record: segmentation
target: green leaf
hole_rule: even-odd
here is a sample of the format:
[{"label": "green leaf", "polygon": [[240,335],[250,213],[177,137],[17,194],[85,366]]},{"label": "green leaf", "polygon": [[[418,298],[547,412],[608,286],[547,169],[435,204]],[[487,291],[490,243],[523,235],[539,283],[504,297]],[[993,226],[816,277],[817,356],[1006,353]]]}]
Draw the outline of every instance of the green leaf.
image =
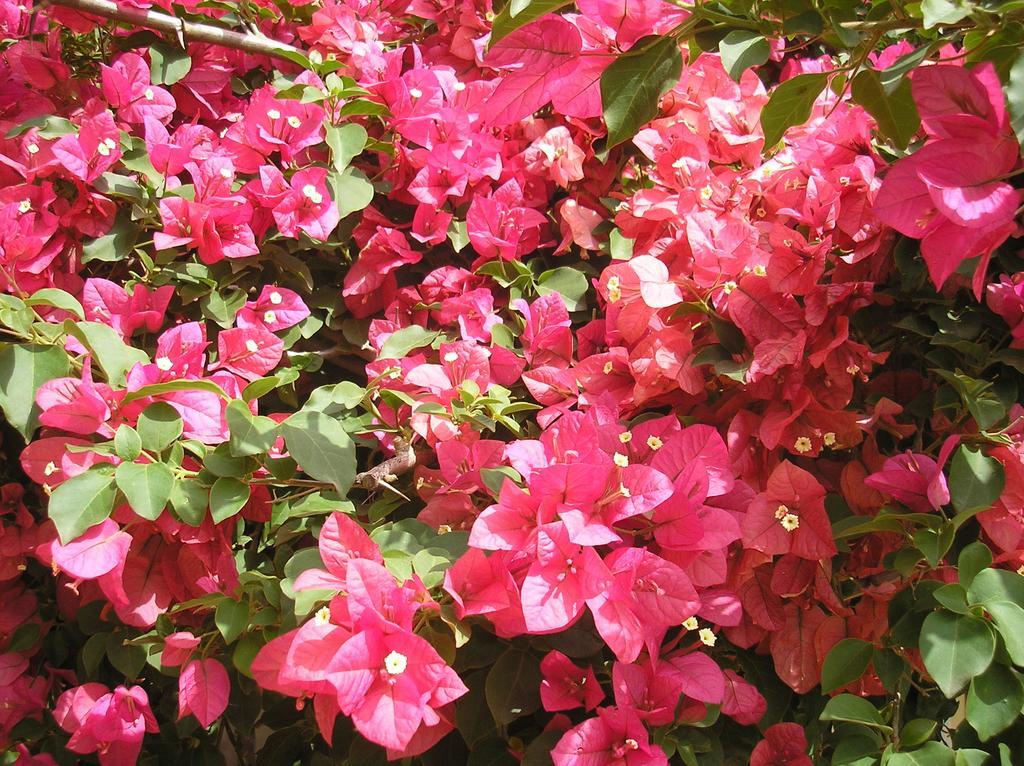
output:
[{"label": "green leaf", "polygon": [[28,344],[5,346],[0,352],[0,406],[7,421],[28,441],[38,427],[38,408],[35,403],[36,392],[45,382],[68,375],[69,369],[69,356],[59,347]]},{"label": "green leaf", "polygon": [[974,678],[971,682],[966,701],[966,718],[983,742],[1002,732],[1016,721],[1024,704],[1024,685],[1017,674],[1011,669],[1001,665],[994,664],[984,673]]},{"label": "green leaf", "polygon": [[230,433],[230,448],[232,455],[239,456],[255,455],[266,452],[272,447],[277,437],[278,425],[273,419],[263,416],[253,416],[248,407],[243,401],[233,400],[226,407],[226,418]]},{"label": "green leaf", "polygon": [[435,331],[430,331],[415,325],[410,325],[391,334],[384,342],[378,355],[378,359],[401,359],[414,349],[431,344],[439,334]]},{"label": "green leaf", "polygon": [[1020,143],[1024,144],[1024,53],[1020,53],[1010,69],[1005,89],[1011,125]]},{"label": "green leaf", "polygon": [[986,605],[992,602],[1007,601],[1024,604],[1024,578],[1015,572],[999,569],[986,568],[977,574],[972,581],[968,589],[968,597],[971,605]]},{"label": "green leaf", "polygon": [[851,92],[854,100],[868,111],[875,120],[880,132],[892,141],[899,148],[905,148],[920,126],[920,120],[915,103],[912,97],[910,81],[905,79],[889,94],[884,88],[877,71],[872,69],[864,69],[853,79]]},{"label": "green leaf", "polygon": [[64,323],[65,332],[75,337],[92,353],[93,359],[102,369],[111,386],[118,387],[122,386],[127,372],[137,363],[147,364],[150,360],[146,352],[127,345],[112,328],[104,324],[93,322],[73,322],[69,320]]},{"label": "green leaf", "polygon": [[63,310],[74,315],[78,319],[82,321],[85,317],[84,310],[80,302],[75,297],[63,290],[56,288],[44,288],[37,291],[23,302],[28,306],[48,306]]},{"label": "green leaf", "polygon": [[955,531],[953,524],[945,523],[937,529],[922,528],[916,531],[913,536],[914,544],[921,552],[931,566],[936,567],[943,558],[953,542]]},{"label": "green leaf", "polygon": [[104,521],[112,511],[116,493],[114,477],[108,467],[100,467],[91,469],[60,484],[51,494],[48,507],[48,515],[53,520],[62,544],[66,544],[76,539],[91,527]]},{"label": "green leaf", "polygon": [[339,215],[342,219],[354,212],[364,209],[373,200],[374,188],[372,184],[361,171],[353,168],[348,168],[343,172],[339,172],[332,168],[328,172],[327,181],[329,190],[338,209]]},{"label": "green leaf", "polygon": [[887,726],[877,709],[866,699],[850,694],[841,694],[829,700],[820,716],[820,720],[827,721],[855,723],[864,725],[884,731],[892,731],[891,727]]},{"label": "green leaf", "polygon": [[204,391],[216,394],[224,399],[230,399],[222,388],[211,380],[202,380],[178,379],[143,386],[133,391],[127,392],[122,400],[122,404],[127,404],[140,399],[158,396],[162,394],[183,391]]},{"label": "green leaf", "polygon": [[84,241],[81,261],[83,265],[93,261],[106,262],[116,262],[126,259],[132,251],[138,236],[140,229],[138,225],[132,222],[129,216],[125,214],[119,214],[112,229],[105,234],[93,239]]},{"label": "green leaf", "polygon": [[871,643],[860,639],[848,638],[840,641],[827,653],[823,664],[821,685],[823,693],[827,693],[851,683],[861,677],[867,668],[873,656],[873,647]]},{"label": "green leaf", "polygon": [[920,637],[920,649],[924,665],[947,698],[955,697],[972,678],[984,672],[992,662],[996,645],[995,636],[990,626],[980,618],[967,615],[956,615],[945,612],[933,612],[927,616],[923,624]]},{"label": "green leaf", "polygon": [[326,129],[325,140],[331,150],[332,162],[335,169],[340,173],[346,169],[352,160],[363,151],[368,137],[367,130],[357,123],[347,123],[340,126],[328,125]]},{"label": "green leaf", "polygon": [[669,36],[661,37],[649,36],[641,39],[626,53],[621,55],[606,68],[600,79],[600,85],[604,117],[607,128],[607,151],[632,138],[642,126],[657,116],[659,99],[678,82],[682,69],[682,59],[677,41]]},{"label": "green leaf", "polygon": [[236,478],[230,477],[221,477],[215,481],[210,491],[209,505],[212,519],[215,523],[219,523],[237,514],[249,500],[251,489],[248,484]]},{"label": "green leaf", "polygon": [[337,420],[316,411],[300,411],[286,420],[280,427],[289,452],[306,474],[317,480],[331,483],[342,497],[346,496],[356,472],[355,446],[349,435]]},{"label": "green leaf", "polygon": [[581,310],[586,308],[585,296],[589,287],[587,278],[580,270],[570,267],[558,267],[542,273],[537,280],[537,293],[542,296],[557,292],[563,297],[567,310],[571,312]]},{"label": "green leaf", "polygon": [[961,748],[956,751],[955,766],[983,766],[989,761],[989,753],[981,750],[970,748]]},{"label": "green leaf", "polygon": [[539,688],[542,678],[538,659],[531,654],[517,649],[510,648],[497,660],[488,673],[485,685],[485,695],[488,707],[497,723],[503,725],[536,711],[540,706]]},{"label": "green leaf", "polygon": [[772,147],[780,141],[789,127],[802,124],[809,118],[813,104],[828,82],[828,73],[809,73],[795,76],[783,82],[773,90],[766,105],[762,109],[760,121],[765,137],[765,149]]},{"label": "green leaf", "polygon": [[151,80],[154,85],[172,85],[178,82],[191,71],[192,61],[187,51],[161,43],[156,43],[149,48],[151,64]]},{"label": "green leaf", "polygon": [[1001,494],[1005,484],[1005,474],[1002,465],[994,458],[985,455],[979,450],[974,452],[962,444],[952,459],[948,484],[952,504],[957,513],[970,512],[990,508]]},{"label": "green leaf", "polygon": [[197,527],[201,525],[208,509],[210,492],[209,488],[192,478],[186,478],[175,481],[170,498],[170,503],[177,517],[190,526]]},{"label": "green leaf", "polygon": [[764,36],[754,30],[732,30],[719,43],[718,47],[722,63],[731,78],[735,81],[739,81],[744,71],[751,67],[761,65],[768,60],[770,53],[770,48]]},{"label": "green leaf", "polygon": [[921,9],[923,16],[924,28],[927,29],[944,24],[954,24],[969,15],[973,9],[973,4],[962,0],[922,0]]},{"label": "green leaf", "polygon": [[958,583],[949,583],[933,591],[933,596],[940,604],[951,611],[961,614],[965,614],[969,613],[970,609],[967,602],[967,597],[966,590]]},{"label": "green leaf", "polygon": [[945,745],[936,741],[931,741],[917,749],[907,752],[892,753],[886,762],[887,766],[955,766],[955,753]]},{"label": "green leaf", "polygon": [[115,434],[114,443],[115,450],[118,456],[123,460],[131,462],[135,461],[141,453],[142,446],[140,438],[137,431],[129,425],[122,423],[118,428]]},{"label": "green leaf", "polygon": [[108,634],[105,647],[106,655],[112,666],[130,680],[138,678],[146,664],[146,651],[143,647],[126,643],[129,636],[126,632],[118,631]]},{"label": "green leaf", "polygon": [[166,464],[160,463],[141,464],[124,462],[117,467],[115,474],[117,485],[126,498],[133,511],[138,515],[151,521],[155,521],[168,503],[175,480],[172,471]]},{"label": "green leaf", "polygon": [[507,4],[498,15],[494,18],[489,45],[492,46],[501,39],[517,29],[561,8],[571,4],[573,0],[527,0],[524,2],[520,1],[515,3],[515,9],[512,3]]},{"label": "green leaf", "polygon": [[991,550],[983,543],[976,541],[966,546],[960,553],[957,566],[959,582],[964,588],[969,588],[977,574],[989,567],[993,560]]},{"label": "green leaf", "polygon": [[226,599],[217,606],[215,613],[215,623],[226,643],[231,644],[239,637],[248,625],[249,615],[249,607],[247,602]]},{"label": "green leaf", "polygon": [[136,427],[141,439],[143,448],[153,452],[161,452],[177,439],[183,432],[183,422],[181,416],[174,407],[165,402],[156,402],[145,409],[139,416]]},{"label": "green leaf", "polygon": [[920,718],[918,719],[913,719],[905,724],[900,732],[900,742],[902,747],[909,748],[917,747],[930,740],[937,727],[937,723],[932,720]]},{"label": "green leaf", "polygon": [[998,631],[1003,638],[1007,652],[1014,664],[1024,667],[1024,608],[1018,603],[1007,601],[989,601],[984,604]]}]

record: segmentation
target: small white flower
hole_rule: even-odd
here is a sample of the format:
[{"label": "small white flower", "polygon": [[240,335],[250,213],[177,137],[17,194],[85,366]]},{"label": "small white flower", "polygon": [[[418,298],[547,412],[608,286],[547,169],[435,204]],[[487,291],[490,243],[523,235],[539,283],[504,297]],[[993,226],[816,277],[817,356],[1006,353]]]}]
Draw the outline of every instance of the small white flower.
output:
[{"label": "small white flower", "polygon": [[292,115],[287,118],[287,124],[293,128],[299,128],[302,124],[300,118],[294,115]]},{"label": "small white flower", "polygon": [[682,626],[685,630],[690,631],[696,630],[699,625],[697,618],[694,616],[692,616],[687,619],[683,621]]},{"label": "small white flower", "polygon": [[799,528],[799,518],[796,514],[789,513],[782,518],[780,522],[783,528],[788,532],[792,532]]},{"label": "small white flower", "polygon": [[717,637],[712,630],[708,628],[703,628],[698,633],[698,637],[703,644],[709,647],[713,647],[717,641]]},{"label": "small white flower", "polygon": [[629,443],[632,439],[632,435],[630,431],[626,431],[619,434],[618,440],[619,438],[620,443],[625,444]]},{"label": "small white flower", "polygon": [[613,456],[613,461],[616,466],[623,468],[629,465],[629,460],[627,455],[620,453],[616,452]]},{"label": "small white flower", "polygon": [[232,177],[232,169],[226,166],[225,167],[221,167],[219,173],[223,178],[228,179]]},{"label": "small white flower", "polygon": [[459,357],[457,353],[453,351],[449,351],[444,355],[443,360],[448,363],[452,363],[458,360]]},{"label": "small white flower", "polygon": [[794,444],[794,449],[798,452],[802,454],[812,451],[813,447],[812,443],[809,437],[805,436],[802,436],[797,438]]},{"label": "small white flower", "polygon": [[646,441],[647,446],[652,450],[655,451],[659,450],[663,445],[663,441],[659,437],[651,435]]},{"label": "small white flower", "polygon": [[270,293],[268,297],[271,304],[276,305],[280,305],[284,299],[279,292],[275,291]]},{"label": "small white flower", "polygon": [[59,470],[58,466],[52,461],[47,463],[44,469],[44,475],[48,477],[55,473]]},{"label": "small white flower", "polygon": [[256,341],[252,339],[245,340],[245,346],[247,350],[251,353],[255,353],[260,349]]},{"label": "small white flower", "polygon": [[265,323],[270,324],[275,323],[277,320],[275,312],[271,310],[265,312],[263,319]]},{"label": "small white flower", "polygon": [[32,143],[27,145],[26,149],[30,155],[34,155],[40,151],[39,145]]},{"label": "small white flower", "polygon": [[325,606],[317,611],[315,615],[315,623],[320,626],[328,624],[330,621],[331,613],[329,607]]},{"label": "small white flower", "polygon": [[159,370],[164,371],[168,371],[172,369],[173,365],[172,360],[168,357],[162,356],[156,358],[156,364]]},{"label": "small white flower", "polygon": [[23,214],[28,213],[32,208],[32,204],[30,199],[24,199],[19,202],[18,208],[20,213]]},{"label": "small white flower", "polygon": [[144,92],[144,97],[148,100],[153,100],[154,96],[154,92],[151,88],[147,88]]},{"label": "small white flower", "polygon": [[424,95],[420,89],[414,87],[409,89],[410,96],[414,99],[419,99]]},{"label": "small white flower", "polygon": [[276,109],[271,109],[266,112],[268,118],[272,120],[276,120],[280,119],[281,115],[280,111]]}]

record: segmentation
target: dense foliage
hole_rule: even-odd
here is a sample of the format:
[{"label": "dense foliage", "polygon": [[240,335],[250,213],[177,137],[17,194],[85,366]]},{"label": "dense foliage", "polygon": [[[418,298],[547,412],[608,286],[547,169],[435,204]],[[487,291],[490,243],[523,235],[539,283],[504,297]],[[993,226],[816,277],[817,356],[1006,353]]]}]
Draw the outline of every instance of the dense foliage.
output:
[{"label": "dense foliage", "polygon": [[493,765],[1007,766],[1024,761],[1024,267],[1014,240],[1021,227],[1024,63],[1020,2],[781,0],[672,5],[662,0],[516,0],[495,8],[486,0],[189,0],[152,9],[249,35],[249,51],[160,33],[59,6],[0,1],[0,406],[4,414],[0,530],[0,761],[6,764],[163,763]]}]

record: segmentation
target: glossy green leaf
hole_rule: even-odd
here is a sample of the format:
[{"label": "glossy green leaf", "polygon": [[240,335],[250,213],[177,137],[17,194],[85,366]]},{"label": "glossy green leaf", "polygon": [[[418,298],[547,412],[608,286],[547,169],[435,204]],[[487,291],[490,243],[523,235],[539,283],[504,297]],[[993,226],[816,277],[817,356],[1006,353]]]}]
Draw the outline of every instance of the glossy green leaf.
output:
[{"label": "glossy green leaf", "polygon": [[604,117],[607,128],[607,149],[609,150],[633,137],[641,127],[657,115],[659,99],[678,82],[682,69],[682,59],[678,42],[670,36],[660,37],[650,36],[637,41],[628,52],[617,57],[605,70],[600,79],[600,86]]},{"label": "glossy green leaf", "polygon": [[861,677],[871,661],[874,651],[871,643],[860,639],[852,638],[846,638],[838,642],[828,653],[825,658],[822,669],[821,687],[824,694],[851,683]]},{"label": "glossy green leaf", "polygon": [[165,402],[156,402],[145,409],[139,416],[136,427],[144,449],[154,452],[162,452],[183,433],[183,422],[179,413],[169,404]]},{"label": "glossy green leaf", "polygon": [[996,645],[994,632],[984,620],[973,616],[952,614],[945,612],[933,612],[927,616],[923,624],[920,637],[920,650],[925,667],[946,696],[951,698],[957,695],[972,678],[984,672],[992,662]]},{"label": "glossy green leaf", "polygon": [[887,766],[955,766],[955,754],[949,747],[939,742],[931,741],[916,749],[905,752],[892,753],[886,762]]},{"label": "glossy green leaf", "polygon": [[79,300],[62,289],[54,288],[44,288],[35,292],[23,302],[29,306],[47,306],[63,310],[74,315],[78,319],[82,321],[85,317],[85,312]]},{"label": "glossy green leaf", "polygon": [[136,460],[141,453],[142,443],[137,431],[127,424],[121,424],[115,433],[114,444],[117,455],[123,460],[131,462]]},{"label": "glossy green leaf", "polygon": [[126,344],[110,326],[95,322],[73,322],[69,320],[64,323],[64,330],[81,342],[92,354],[94,362],[98,364],[106,376],[108,382],[115,387],[123,386],[125,375],[135,364],[149,364],[149,356],[143,351]]},{"label": "glossy green leaf", "polygon": [[494,19],[489,44],[493,45],[508,34],[548,14],[571,4],[573,0],[520,0],[508,3]]},{"label": "glossy green leaf", "polygon": [[809,73],[795,76],[777,86],[770,95],[769,100],[762,110],[760,121],[765,137],[765,149],[773,146],[780,141],[789,127],[803,124],[809,118],[814,102],[827,85],[828,77],[827,73]]},{"label": "glossy green leaf", "polygon": [[254,416],[245,403],[239,400],[233,400],[226,407],[226,417],[230,434],[230,452],[236,456],[247,456],[265,453],[273,446],[278,434],[278,424],[270,418],[263,416]]},{"label": "glossy green leaf", "polygon": [[1002,732],[1016,721],[1024,704],[1024,685],[1017,674],[1011,669],[1001,665],[993,664],[986,672],[974,678],[971,682],[966,701],[966,718],[983,742]]},{"label": "glossy green leaf", "polygon": [[537,280],[537,293],[542,296],[554,293],[561,294],[568,311],[578,311],[586,308],[585,296],[589,288],[587,277],[579,270],[571,267],[558,267],[542,273]]},{"label": "glossy green leaf", "polygon": [[336,419],[315,411],[301,411],[288,418],[281,426],[281,432],[285,439],[289,453],[309,476],[317,480],[332,483],[340,495],[344,497],[350,488],[356,472],[355,446],[350,436]]},{"label": "glossy green leaf", "polygon": [[158,518],[169,501],[174,481],[174,476],[170,468],[162,463],[152,463],[146,464],[125,462],[117,467],[115,474],[117,486],[125,496],[133,511],[143,518],[154,521]]},{"label": "glossy green leaf", "polygon": [[378,359],[402,359],[414,349],[429,345],[437,338],[438,333],[415,325],[410,325],[391,334],[384,342],[378,355]]},{"label": "glossy green leaf", "polygon": [[494,664],[487,676],[485,687],[485,694],[488,706],[495,721],[501,724],[506,724],[518,718],[535,712],[540,706],[539,688],[542,678],[538,659],[530,653],[515,649],[508,649]]},{"label": "glossy green leaf", "polygon": [[1020,143],[1024,145],[1024,53],[1021,53],[1014,62],[1010,70],[1007,84],[1005,89],[1011,125]]},{"label": "glossy green leaf", "polygon": [[340,173],[344,171],[355,157],[361,153],[366,145],[368,135],[366,129],[357,123],[347,123],[339,126],[327,125],[325,133],[325,140],[331,150],[332,162],[335,169]]},{"label": "glossy green leaf", "polygon": [[346,168],[343,173],[331,168],[328,173],[327,182],[331,195],[338,209],[339,216],[343,219],[352,213],[363,209],[369,205],[373,198],[374,188],[372,184],[361,171],[353,168]]},{"label": "glossy green leaf", "polygon": [[210,493],[209,505],[212,519],[216,524],[236,515],[245,505],[249,500],[251,489],[248,484],[236,478],[222,477],[216,480],[211,488]]},{"label": "glossy green leaf", "polygon": [[151,64],[151,79],[154,85],[172,85],[180,81],[191,71],[192,61],[186,50],[161,43],[156,43],[149,48]]},{"label": "glossy green leaf", "polygon": [[49,499],[48,516],[53,520],[62,543],[66,544],[76,539],[91,527],[105,520],[112,512],[116,492],[114,475],[107,466],[91,469],[60,484],[52,493]]},{"label": "glossy green leaf", "polygon": [[744,71],[751,67],[761,65],[768,60],[770,53],[770,47],[763,35],[758,32],[750,30],[732,30],[719,43],[718,47],[722,63],[729,75],[734,80],[739,81]]},{"label": "glossy green leaf", "polygon": [[961,552],[958,558],[957,566],[959,583],[965,588],[969,588],[977,574],[989,567],[993,561],[991,551],[983,542],[975,541],[966,546]]},{"label": "glossy green leaf", "polygon": [[28,344],[5,346],[0,352],[0,406],[7,421],[28,441],[38,427],[39,410],[35,403],[36,392],[45,382],[68,375],[69,369],[69,356],[59,347]]},{"label": "glossy green leaf", "polygon": [[905,148],[920,126],[920,119],[911,92],[910,80],[904,80],[890,93],[886,91],[881,82],[878,72],[872,69],[864,69],[853,80],[851,88],[853,99],[867,110],[875,120],[880,132],[900,148]]},{"label": "glossy green leaf", "polygon": [[821,721],[844,722],[861,724],[884,731],[891,731],[891,727],[886,724],[876,707],[869,700],[850,694],[840,694],[829,700],[820,716]]},{"label": "glossy green leaf", "polygon": [[921,5],[925,30],[944,24],[953,24],[960,21],[969,15],[973,8],[973,4],[964,0],[922,0]]},{"label": "glossy green leaf", "polygon": [[226,599],[217,606],[215,613],[215,623],[226,643],[231,644],[241,635],[248,625],[249,617],[249,607],[247,601],[236,601],[232,599]]},{"label": "glossy green leaf", "polygon": [[951,462],[948,485],[952,504],[957,513],[970,512],[991,507],[1001,494],[1005,484],[1005,474],[1002,465],[994,458],[984,455],[980,450],[974,451],[963,445],[957,449]]}]

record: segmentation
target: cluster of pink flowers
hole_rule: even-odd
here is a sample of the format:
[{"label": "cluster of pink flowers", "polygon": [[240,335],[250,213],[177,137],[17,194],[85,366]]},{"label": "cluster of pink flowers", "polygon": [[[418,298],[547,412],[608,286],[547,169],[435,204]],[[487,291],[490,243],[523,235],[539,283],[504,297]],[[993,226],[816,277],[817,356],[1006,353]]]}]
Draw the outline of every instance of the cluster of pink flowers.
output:
[{"label": "cluster of pink flowers", "polygon": [[[834,583],[875,576],[902,542],[889,534],[865,535],[839,560],[827,498],[867,517],[892,500],[925,515],[950,503],[946,466],[959,441],[952,435],[934,456],[887,446],[917,434],[900,389],[922,381],[877,371],[889,358],[860,340],[850,316],[889,299],[875,290],[892,276],[895,231],[919,240],[934,286],[967,284],[954,276],[964,260],[979,257],[972,286],[1024,346],[1024,282],[1018,273],[987,284],[990,255],[1016,231],[1022,192],[1007,182],[1021,162],[994,69],[947,63],[920,67],[912,79],[925,145],[889,167],[872,147],[873,122],[865,110],[826,89],[805,125],[790,129],[779,147],[765,147],[759,117],[769,94],[753,71],[731,80],[717,54],[691,58],[652,122],[604,161],[599,76],[619,51],[676,25],[686,12],[659,1],[577,0],[578,12],[547,16],[493,43],[489,2],[327,2],[302,26],[273,15],[263,29],[306,43],[321,75],[281,62],[276,80],[244,79],[267,58],[190,43],[191,68],[173,84],[154,84],[154,56],[139,48],[114,55],[93,80],[70,76],[58,28],[10,0],[0,0],[0,30],[17,41],[0,53],[0,288],[23,299],[44,288],[63,289],[80,306],[39,304],[29,312],[57,333],[66,321],[100,329],[118,353],[104,357],[86,331],[62,342],[72,368],[40,385],[32,398],[41,428],[21,453],[20,466],[45,497],[86,472],[154,463],[149,451],[127,458],[107,445],[155,404],[169,405],[183,421],[175,479],[205,471],[201,456],[230,442],[229,406],[257,417],[263,405],[246,388],[278,372],[281,385],[301,377],[307,326],[363,341],[369,415],[351,427],[388,458],[404,436],[419,451],[411,483],[417,521],[468,543],[432,588],[416,574],[400,578],[369,533],[366,506],[297,529],[287,545],[316,544],[324,567],[302,570],[291,586],[324,605],[292,630],[260,623],[254,661],[237,668],[266,690],[308,701],[328,743],[340,714],[393,759],[422,754],[455,729],[455,705],[470,689],[422,628],[434,618],[514,640],[592,628],[598,648],[587,659],[545,649],[539,691],[556,766],[666,765],[652,730],[703,721],[716,708],[742,726],[761,721],[768,702],[717,643],[771,657],[777,676],[798,694],[818,686],[825,654],[844,637],[878,642],[897,583],[868,582],[851,606]],[[226,712],[234,673],[210,622],[211,605],[241,597],[244,576],[242,530],[271,526],[278,474],[254,460],[243,471],[248,497],[228,518],[185,521],[169,506],[146,518],[126,503],[68,540],[25,508],[20,485],[0,486],[0,749],[17,723],[51,712],[71,752],[131,765],[157,726],[143,685],[107,686],[40,661],[45,622],[23,573],[37,563],[57,580],[56,619],[72,622],[89,603],[161,647],[160,668],[177,679],[177,714],[211,728]],[[1024,439],[1014,424],[992,454],[1007,473],[1002,497],[978,519],[1001,564],[1024,564]],[[751,765],[810,764],[802,728],[786,722],[766,729]],[[571,262],[590,303],[544,280]],[[369,188],[373,202],[339,227],[354,193],[345,179]],[[829,70],[831,61],[790,59],[783,76]],[[81,34],[95,20],[60,9],[48,17]],[[872,668],[847,690],[876,694],[882,685]],[[10,649],[15,633],[29,624],[41,637]],[[337,127],[365,138],[348,157]],[[279,466],[289,456],[280,438],[264,451]],[[394,351],[409,328],[422,328],[422,342]],[[112,237],[125,252],[96,255],[96,243]],[[18,764],[49,764],[20,745]]]}]

